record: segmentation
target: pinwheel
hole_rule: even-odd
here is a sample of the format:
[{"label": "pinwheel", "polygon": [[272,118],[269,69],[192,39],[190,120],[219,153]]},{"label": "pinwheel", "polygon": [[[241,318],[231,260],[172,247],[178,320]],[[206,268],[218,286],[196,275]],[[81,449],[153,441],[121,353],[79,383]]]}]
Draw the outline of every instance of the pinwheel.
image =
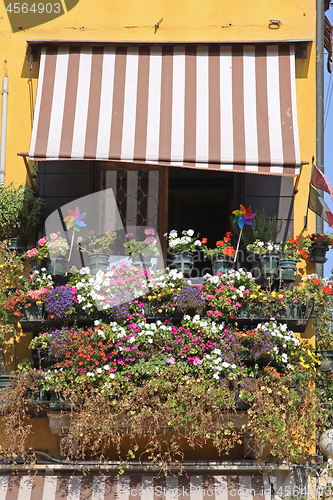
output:
[{"label": "pinwheel", "polygon": [[240,209],[232,212],[234,215],[233,223],[237,223],[240,229],[240,232],[236,249],[234,258],[234,262],[236,262],[241,237],[244,225],[253,225],[252,219],[254,218],[256,214],[251,213],[251,206],[249,206],[246,210],[244,206],[240,204]]},{"label": "pinwheel", "polygon": [[73,232],[71,246],[68,261],[70,261],[72,251],[74,242],[75,231],[79,232],[81,228],[86,226],[86,224],[81,220],[86,216],[86,212],[80,214],[80,211],[78,207],[76,207],[75,211],[73,211],[69,209],[67,211],[69,215],[64,218],[63,221],[67,223],[67,231],[72,228],[73,228]]},{"label": "pinwheel", "polygon": [[240,229],[241,228],[242,229],[244,225],[245,224],[249,225],[253,225],[252,220],[255,216],[257,214],[252,214],[251,211],[251,207],[250,205],[247,209],[242,205],[240,205],[240,210],[236,210],[232,212],[235,216],[233,220],[233,223],[237,223]]}]

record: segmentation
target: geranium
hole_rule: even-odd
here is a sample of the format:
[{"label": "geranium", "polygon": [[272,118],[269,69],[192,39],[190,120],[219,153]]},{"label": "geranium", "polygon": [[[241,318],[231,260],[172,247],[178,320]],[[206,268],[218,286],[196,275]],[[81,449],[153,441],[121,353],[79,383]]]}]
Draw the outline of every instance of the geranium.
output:
[{"label": "geranium", "polygon": [[311,248],[318,246],[324,246],[328,249],[333,246],[333,239],[332,234],[328,234],[312,233],[300,239],[299,245],[302,252],[303,258],[307,258],[310,256],[310,252]]},{"label": "geranium", "polygon": [[38,240],[36,247],[27,251],[26,256],[31,259],[35,259],[40,262],[41,262],[49,258],[55,258],[61,256],[65,256],[69,250],[69,246],[67,240],[61,236],[60,232],[50,234],[49,237],[45,236]]},{"label": "geranium", "polygon": [[115,242],[117,238],[117,232],[107,231],[104,235],[96,236],[94,230],[90,230],[88,238],[88,245],[82,244],[82,237],[78,237],[78,245],[81,250],[90,254],[98,254],[103,253],[108,254],[111,252]]},{"label": "geranium", "polygon": [[231,242],[232,234],[229,230],[225,235],[223,239],[216,242],[215,248],[211,249],[206,246],[207,238],[202,239],[202,250],[206,257],[210,259],[220,256],[229,258],[234,257],[235,251]]},{"label": "geranium", "polygon": [[166,235],[168,243],[168,247],[171,253],[186,252],[193,252],[199,249],[203,245],[199,238],[199,233],[194,237],[194,232],[191,228],[187,230],[183,230],[181,236],[178,236],[178,232],[176,230],[172,230],[168,233]]},{"label": "geranium", "polygon": [[246,245],[246,249],[251,252],[256,256],[260,256],[265,254],[274,252],[277,253],[281,251],[281,245],[272,241],[265,242],[257,239],[253,243]]},{"label": "geranium", "polygon": [[307,255],[305,251],[303,249],[300,244],[300,240],[299,236],[296,236],[296,238],[291,238],[287,241],[281,243],[281,248],[282,258],[285,259],[292,259],[297,261],[298,262],[303,259],[306,259]]},{"label": "geranium", "polygon": [[38,270],[34,270],[29,276],[30,285],[29,286],[31,290],[37,290],[41,288],[43,288],[48,289],[53,288],[54,284],[51,276],[47,271],[47,270],[44,266],[40,271]]},{"label": "geranium", "polygon": [[157,246],[157,240],[155,236],[155,230],[152,228],[147,228],[144,230],[145,238],[141,241],[133,238],[133,233],[127,233],[126,236],[127,241],[124,244],[124,246],[130,256],[141,255],[144,257],[155,257],[161,255]]}]

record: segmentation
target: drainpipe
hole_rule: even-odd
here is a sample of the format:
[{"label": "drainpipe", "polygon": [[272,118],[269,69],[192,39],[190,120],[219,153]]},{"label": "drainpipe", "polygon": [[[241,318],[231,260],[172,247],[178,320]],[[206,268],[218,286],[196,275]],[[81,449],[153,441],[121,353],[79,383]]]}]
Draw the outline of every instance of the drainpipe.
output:
[{"label": "drainpipe", "polygon": [[2,83],[2,105],[1,128],[1,141],[0,164],[0,185],[3,185],[5,182],[5,172],[6,150],[6,146],[7,124],[7,111],[8,89],[8,75],[4,75]]},{"label": "drainpipe", "polygon": [[[325,15],[324,4],[324,0],[316,0],[316,165],[320,171],[324,172],[324,19]],[[316,218],[316,232],[323,233],[323,219],[317,215]],[[316,264],[316,272],[319,277],[323,277],[323,264]],[[323,197],[323,192],[319,189],[318,194]]]},{"label": "drainpipe", "polygon": [[0,164],[0,185],[4,185],[5,171],[5,166],[6,144],[7,118],[7,111],[8,89],[8,77],[6,74],[3,78],[2,99],[2,108],[1,131],[1,141]]},{"label": "drainpipe", "polygon": [[3,79],[2,100],[2,108],[1,131],[1,141],[0,164],[0,185],[4,185],[5,171],[5,167],[6,145],[7,119],[7,112],[8,90],[8,77],[6,74]]}]

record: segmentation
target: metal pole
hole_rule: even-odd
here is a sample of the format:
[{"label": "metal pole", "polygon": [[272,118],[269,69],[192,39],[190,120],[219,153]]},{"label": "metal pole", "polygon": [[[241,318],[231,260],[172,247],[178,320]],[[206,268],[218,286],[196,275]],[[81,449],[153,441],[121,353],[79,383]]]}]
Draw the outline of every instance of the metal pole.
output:
[{"label": "metal pole", "polygon": [[[324,4],[324,0],[316,0],[316,164],[319,170],[324,171],[324,19],[325,15]],[[316,215],[316,233],[323,233],[323,219]],[[316,264],[316,272],[319,277],[323,277],[323,264]],[[319,190],[318,194],[323,197],[323,192]]]}]

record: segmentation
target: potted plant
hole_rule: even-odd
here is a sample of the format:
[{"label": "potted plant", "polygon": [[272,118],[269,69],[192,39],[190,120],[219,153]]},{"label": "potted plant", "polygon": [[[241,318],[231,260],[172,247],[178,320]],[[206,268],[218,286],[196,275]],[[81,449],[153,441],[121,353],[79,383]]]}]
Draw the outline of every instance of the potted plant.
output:
[{"label": "potted plant", "polygon": [[279,260],[280,260],[280,252],[281,248],[280,244],[270,240],[268,241],[264,241],[257,239],[252,243],[248,244],[246,247],[247,250],[259,264],[260,274],[264,278],[277,276]]},{"label": "potted plant", "polygon": [[36,247],[28,250],[26,253],[27,258],[31,259],[31,272],[39,270],[41,266],[46,267],[50,274],[54,276],[57,275],[63,276],[65,274],[67,267],[67,258],[70,247],[66,239],[62,237],[60,231],[49,234],[49,237],[45,236],[38,240]]},{"label": "potted plant", "polygon": [[88,263],[90,270],[92,274],[96,274],[98,270],[105,272],[109,266],[109,258],[115,242],[117,238],[117,233],[109,230],[104,234],[97,236],[94,230],[91,230],[89,233],[88,244],[82,244],[82,239],[80,236],[78,239],[78,245],[80,250],[84,252],[88,253]]},{"label": "potted plant", "polygon": [[182,272],[186,277],[190,277],[193,267],[193,252],[201,248],[202,244],[199,238],[199,233],[195,237],[192,229],[182,230],[181,236],[178,236],[178,232],[176,230],[172,230],[168,233],[166,235],[168,243],[168,251],[170,252],[172,260],[172,267]]},{"label": "potted plant", "polygon": [[291,238],[287,241],[281,243],[281,258],[279,262],[279,274],[281,280],[287,283],[292,283],[296,281],[297,275],[297,262],[301,261],[304,257],[304,253],[300,246],[299,240],[299,236],[296,236],[296,238]]},{"label": "potted plant", "polygon": [[145,228],[144,232],[145,238],[144,240],[138,240],[133,237],[133,233],[130,232],[126,234],[126,240],[127,240],[124,244],[124,246],[130,256],[132,260],[132,264],[136,267],[141,267],[150,268],[151,264],[151,258],[161,255],[156,245],[157,241],[155,237],[155,230],[152,228]]},{"label": "potted plant", "polygon": [[21,185],[17,187],[12,183],[6,186],[0,186],[0,239],[7,243],[8,248],[17,250],[19,252],[24,252],[26,249],[27,238],[33,231],[37,230],[42,220],[43,210],[43,202],[42,198],[36,196],[32,188],[28,185],[24,186]]},{"label": "potted plant", "polygon": [[316,343],[316,347],[321,356],[322,360],[320,368],[321,371],[328,371],[333,372],[333,295],[332,291],[333,285],[330,281],[324,287],[327,293],[325,293],[325,305],[315,319]]},{"label": "potted plant", "polygon": [[332,234],[327,234],[313,233],[308,235],[301,240],[301,248],[306,256],[310,259],[311,262],[318,263],[326,263],[326,253],[333,244],[333,239]]},{"label": "potted plant", "polygon": [[206,237],[202,239],[202,245],[201,249],[206,257],[211,260],[213,273],[215,275],[219,272],[226,273],[229,269],[233,267],[233,258],[235,254],[235,250],[231,243],[232,234],[229,230],[225,235],[223,239],[216,242],[215,248],[209,249],[206,245],[207,241]]}]

